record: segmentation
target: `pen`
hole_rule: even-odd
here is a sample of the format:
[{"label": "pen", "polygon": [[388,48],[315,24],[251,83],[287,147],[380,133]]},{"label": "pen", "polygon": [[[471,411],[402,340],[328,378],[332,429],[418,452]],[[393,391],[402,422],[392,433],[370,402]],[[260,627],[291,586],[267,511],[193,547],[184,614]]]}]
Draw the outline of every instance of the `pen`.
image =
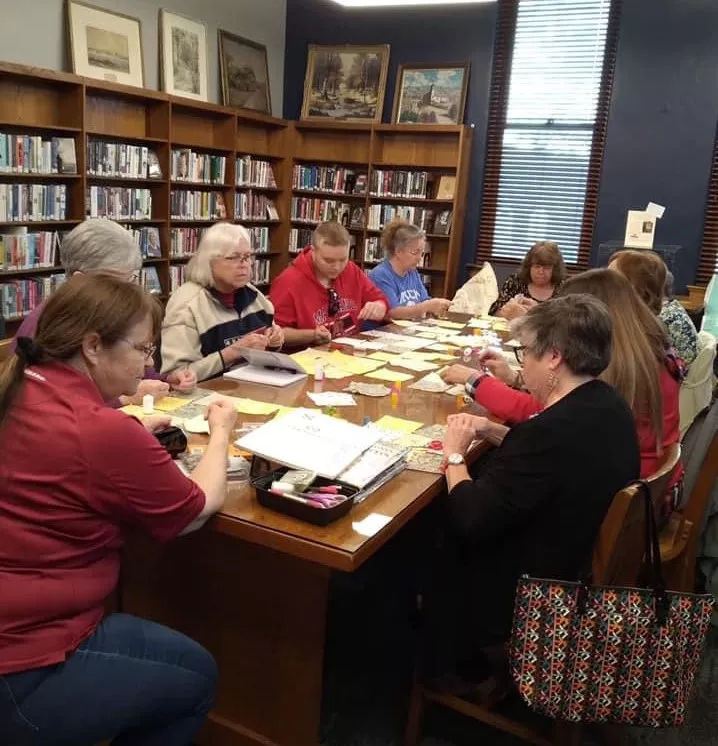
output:
[{"label": "pen", "polygon": [[317,508],[325,508],[330,506],[321,501],[302,497],[275,489],[271,489],[270,492],[274,494],[282,496],[285,498],[299,502]]}]

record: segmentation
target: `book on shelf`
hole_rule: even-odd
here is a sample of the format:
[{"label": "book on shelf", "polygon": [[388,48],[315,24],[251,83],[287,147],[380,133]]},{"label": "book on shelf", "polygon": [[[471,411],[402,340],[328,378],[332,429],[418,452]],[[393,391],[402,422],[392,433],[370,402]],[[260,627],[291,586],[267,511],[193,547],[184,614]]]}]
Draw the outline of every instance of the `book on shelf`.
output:
[{"label": "book on shelf", "polygon": [[144,259],[159,258],[162,256],[159,230],[157,227],[143,227],[135,229],[134,228],[125,226],[132,238],[135,244],[140,250],[141,254]]},{"label": "book on shelf", "polygon": [[384,258],[384,252],[381,246],[379,237],[370,237],[365,240],[364,255],[364,262],[381,262]]},{"label": "book on shelf", "polygon": [[38,268],[50,268],[56,266],[57,260],[57,250],[59,246],[59,237],[57,232],[46,231],[29,233],[27,227],[5,228],[0,236],[0,271],[30,270]]},{"label": "book on shelf", "polygon": [[162,179],[162,173],[157,155],[152,149],[147,146],[95,139],[90,139],[87,143],[87,173],[92,176],[101,176],[114,178],[143,179],[153,178]]},{"label": "book on shelf", "polygon": [[[293,169],[293,176],[292,189],[299,191],[321,191],[339,194],[364,194],[366,187],[366,174],[359,174],[353,169],[337,166],[304,165],[296,164]],[[359,177],[363,177],[363,190],[356,191]]]},{"label": "book on shelf", "polygon": [[443,200],[454,200],[456,189],[456,177],[448,175],[441,175],[438,180],[436,192],[436,199]]},{"label": "book on shelf", "polygon": [[126,220],[150,220],[152,216],[152,191],[147,188],[137,188],[93,185],[87,189],[86,204],[86,216],[92,218],[108,218],[119,221]]},{"label": "book on shelf", "polygon": [[0,184],[0,222],[41,221],[67,220],[67,186],[63,184]]},{"label": "book on shelf", "polygon": [[312,243],[313,229],[309,228],[293,228],[290,230],[289,241],[289,252],[293,254],[297,254]]},{"label": "book on shelf", "polygon": [[77,174],[77,167],[75,145],[75,139],[71,137],[44,137],[40,135],[25,135],[0,132],[0,173],[51,174]]},{"label": "book on shelf", "polygon": [[353,229],[363,229],[366,224],[366,220],[365,209],[362,207],[354,207],[351,211],[350,219],[349,223],[349,227]]},{"label": "book on shelf", "polygon": [[170,292],[174,292],[176,290],[185,282],[186,270],[186,264],[179,264],[177,265],[171,265],[169,269]]},{"label": "book on shelf", "polygon": [[427,232],[429,231],[434,222],[435,212],[433,210],[413,205],[403,205],[375,204],[369,206],[368,219],[368,226],[370,230],[380,230],[385,226],[397,219],[402,219],[414,225]]},{"label": "book on shelf", "polygon": [[141,285],[151,294],[163,294],[157,267],[150,266],[148,267],[143,267],[140,274]]},{"label": "book on shelf", "polygon": [[36,308],[65,281],[66,277],[63,271],[58,271],[58,273],[39,278],[34,278],[11,280],[0,283],[0,318],[6,320],[18,320],[29,314]]},{"label": "book on shelf", "polygon": [[270,249],[269,228],[265,226],[261,227],[255,227],[247,228],[250,238],[250,247],[255,254],[267,253]]},{"label": "book on shelf", "polygon": [[187,256],[195,253],[205,228],[186,228],[188,227],[179,228],[175,227],[170,230],[170,257],[174,258]]},{"label": "book on shelf", "polygon": [[236,185],[240,186],[266,188],[276,188],[277,186],[271,162],[263,159],[259,159],[249,155],[245,155],[237,158],[236,163]]},{"label": "book on shelf", "polygon": [[172,190],[170,194],[170,214],[172,220],[221,220],[227,217],[224,197],[221,192],[183,190]]},{"label": "book on shelf", "polygon": [[261,284],[269,284],[270,280],[270,259],[260,259],[254,261],[252,269],[251,282],[256,285]]},{"label": "book on shelf", "polygon": [[216,185],[224,184],[226,171],[226,156],[222,156],[208,153],[200,153],[188,148],[172,149],[171,155],[170,178],[175,181],[184,181],[192,183],[203,183]]},{"label": "book on shelf", "polygon": [[422,283],[426,288],[429,295],[431,295],[432,289],[432,279],[431,275],[423,274],[420,273],[420,279]]},{"label": "book on shelf", "polygon": [[430,242],[426,241],[421,261],[419,265],[420,268],[428,268],[431,266],[431,262],[432,246]]},{"label": "book on shelf", "polygon": [[426,171],[390,170],[373,169],[371,177],[370,195],[378,197],[402,197],[418,199],[426,199],[431,192],[432,184],[432,174]]},{"label": "book on shelf", "polygon": [[236,220],[278,220],[279,216],[273,201],[263,194],[254,192],[251,190],[235,193],[235,209],[234,214]]},{"label": "book on shelf", "polygon": [[336,200],[330,199],[299,197],[292,197],[291,219],[296,222],[320,223],[325,222],[338,222],[346,227],[350,226],[352,208],[350,204]]},{"label": "book on shelf", "polygon": [[451,230],[453,214],[451,210],[443,210],[437,214],[433,227],[433,233],[437,235],[449,235]]}]

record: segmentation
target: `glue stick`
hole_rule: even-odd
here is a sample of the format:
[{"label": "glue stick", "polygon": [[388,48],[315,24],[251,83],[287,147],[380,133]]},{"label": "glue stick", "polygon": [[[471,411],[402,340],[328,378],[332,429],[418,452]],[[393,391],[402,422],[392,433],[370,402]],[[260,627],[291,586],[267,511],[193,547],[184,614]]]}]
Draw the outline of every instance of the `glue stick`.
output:
[{"label": "glue stick", "polygon": [[314,376],[315,380],[320,382],[324,380],[324,365],[320,362],[316,362],[315,367]]},{"label": "glue stick", "polygon": [[143,396],[142,403],[143,413],[147,415],[153,414],[154,410],[154,399],[151,394],[147,394]]}]

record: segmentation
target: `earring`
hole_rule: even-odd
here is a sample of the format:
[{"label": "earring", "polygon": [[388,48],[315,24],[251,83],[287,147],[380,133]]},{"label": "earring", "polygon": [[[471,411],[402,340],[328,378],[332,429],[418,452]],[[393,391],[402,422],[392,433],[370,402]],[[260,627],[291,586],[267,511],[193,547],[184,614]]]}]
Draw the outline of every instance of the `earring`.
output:
[{"label": "earring", "polygon": [[550,396],[558,385],[559,379],[558,375],[554,371],[550,371],[547,377],[546,385],[547,389],[546,398]]}]

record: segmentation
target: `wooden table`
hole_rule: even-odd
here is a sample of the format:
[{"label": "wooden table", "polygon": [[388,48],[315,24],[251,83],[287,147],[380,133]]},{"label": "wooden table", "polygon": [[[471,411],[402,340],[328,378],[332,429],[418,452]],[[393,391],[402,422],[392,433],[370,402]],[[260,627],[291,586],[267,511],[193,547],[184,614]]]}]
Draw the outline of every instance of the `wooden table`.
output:
[{"label": "wooden table", "polygon": [[[319,738],[325,633],[329,578],[334,570],[353,572],[442,491],[445,482],[441,476],[406,470],[341,519],[326,527],[317,527],[260,507],[251,487],[231,487],[223,511],[198,533],[161,547],[141,540],[127,548],[121,585],[121,610],[158,621],[187,634],[209,648],[219,664],[220,680],[217,702],[198,742],[206,746],[238,746],[248,744],[275,744],[285,746],[316,746]],[[404,382],[396,407],[389,396],[377,399],[356,395],[358,406],[340,410],[343,418],[359,423],[367,416],[374,420],[386,414],[431,424],[444,424],[447,416],[460,410],[457,397],[410,390]],[[316,386],[311,376],[307,381],[284,389],[237,383],[221,379],[202,385],[224,393],[293,406],[315,406],[305,394]],[[391,523],[370,539],[355,532],[351,524],[375,512],[391,516]],[[341,390],[354,378],[324,382],[324,390]],[[240,415],[241,422],[267,419]]]}]

